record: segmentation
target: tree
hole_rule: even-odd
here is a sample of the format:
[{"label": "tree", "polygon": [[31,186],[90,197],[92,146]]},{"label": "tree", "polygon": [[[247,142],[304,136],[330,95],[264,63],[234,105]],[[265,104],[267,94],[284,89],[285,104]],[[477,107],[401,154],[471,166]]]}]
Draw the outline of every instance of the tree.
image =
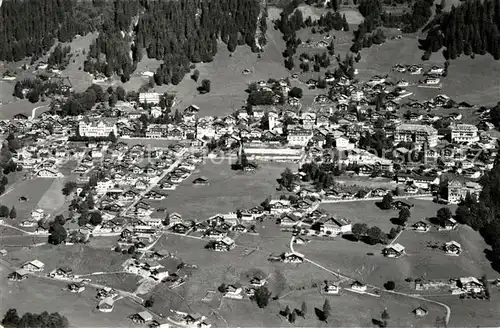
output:
[{"label": "tree", "polygon": [[291,323],[294,323],[296,320],[296,312],[294,311],[290,313],[288,317],[288,321]]},{"label": "tree", "polygon": [[399,225],[400,225],[404,226],[410,217],[411,215],[409,208],[405,207],[404,207],[400,210],[399,215],[398,221]]},{"label": "tree", "polygon": [[393,281],[389,281],[384,284],[384,288],[387,290],[391,290],[390,291],[395,289],[395,282]]},{"label": "tree", "polygon": [[89,217],[87,213],[83,213],[79,216],[78,221],[78,225],[80,226],[84,226],[88,224],[89,222]]},{"label": "tree", "polygon": [[388,312],[387,313],[387,309],[384,309],[381,314],[381,319],[383,319],[385,321],[390,319],[390,316]]},{"label": "tree", "polygon": [[331,312],[331,307],[329,303],[328,299],[325,299],[322,310],[323,314],[323,321],[324,319],[325,323],[330,316]]},{"label": "tree", "polygon": [[117,99],[121,101],[125,101],[126,96],[126,92],[124,88],[122,86],[118,86],[116,89],[116,93]]},{"label": "tree", "polygon": [[387,193],[386,196],[385,194],[380,205],[380,208],[386,210],[391,209],[393,200],[392,194],[391,193]]},{"label": "tree", "polygon": [[77,187],[77,183],[73,181],[67,181],[64,186],[62,190],[63,195],[65,196],[69,196],[71,194],[75,191]]},{"label": "tree", "polygon": [[127,251],[129,255],[130,253],[130,255],[134,254],[136,249],[135,246],[134,247],[133,245],[129,247]]},{"label": "tree", "polygon": [[67,236],[67,232],[65,228],[61,225],[57,223],[54,223],[49,230],[50,234],[48,240],[49,244],[57,245],[64,242],[66,240]]},{"label": "tree", "polygon": [[442,207],[444,208],[440,208],[437,212],[437,216],[436,217],[439,224],[443,226],[446,221],[452,217],[452,213],[450,209],[447,207]]},{"label": "tree", "polygon": [[200,88],[200,92],[205,93],[209,93],[211,90],[211,81],[207,79],[203,79]]},{"label": "tree", "polygon": [[9,309],[6,313],[4,317],[1,322],[2,325],[7,328],[13,327],[17,327],[20,319],[16,309]]},{"label": "tree", "polygon": [[198,81],[200,74],[199,70],[196,69],[191,76],[191,79],[195,81],[196,82]]},{"label": "tree", "polygon": [[154,300],[151,296],[144,302],[144,306],[147,308],[151,308],[154,304]]},{"label": "tree", "polygon": [[374,227],[369,228],[367,232],[368,242],[373,245],[378,243],[382,243],[385,242],[385,235],[381,230],[379,227],[374,226]]},{"label": "tree", "polygon": [[260,308],[264,308],[268,306],[269,300],[271,296],[271,292],[264,286],[262,286],[255,290],[254,296],[253,294],[252,299],[252,300],[256,302],[259,307]]},{"label": "tree", "polygon": [[304,300],[301,305],[301,311],[300,313],[302,317],[305,317],[307,313],[307,305]]},{"label": "tree", "polygon": [[288,95],[289,97],[302,98],[303,94],[303,92],[301,88],[297,87],[293,87],[288,93]]},{"label": "tree", "polygon": [[0,217],[8,217],[10,212],[9,208],[7,206],[3,205],[1,206],[0,207]]},{"label": "tree", "polygon": [[368,228],[367,224],[363,223],[355,223],[352,227],[352,231],[351,229],[352,234],[358,241],[367,233],[368,229]]},{"label": "tree", "polygon": [[288,317],[289,316],[291,312],[289,307],[288,304],[285,308],[284,312],[283,310],[283,315],[284,317]]},{"label": "tree", "polygon": [[60,224],[58,225],[64,226],[64,225],[66,222],[66,220],[64,216],[62,215],[57,215],[54,220],[55,225],[56,224]]},{"label": "tree", "polygon": [[10,211],[9,216],[12,220],[13,219],[17,218],[17,213],[15,207],[16,206],[12,206],[11,210]]},{"label": "tree", "polygon": [[[90,215],[90,219],[89,221],[91,224],[95,226],[99,225],[103,221],[102,216],[100,212],[92,212]],[[90,195],[89,197],[91,197]]]}]

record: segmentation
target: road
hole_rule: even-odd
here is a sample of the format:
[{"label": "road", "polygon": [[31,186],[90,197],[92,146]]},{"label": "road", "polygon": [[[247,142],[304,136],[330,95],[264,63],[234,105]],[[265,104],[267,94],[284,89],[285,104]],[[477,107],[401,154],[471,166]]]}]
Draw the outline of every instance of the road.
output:
[{"label": "road", "polygon": [[156,181],[156,182],[149,184],[147,188],[138,196],[137,196],[135,200],[120,213],[120,216],[125,216],[128,211],[141,201],[142,198],[155,187],[156,187],[159,182],[168,174],[174,170],[182,161],[184,158],[184,156],[188,149],[184,149],[177,160],[167,169],[163,171],[163,172]]},{"label": "road", "polygon": [[[447,305],[441,302],[436,301],[424,298],[420,295],[416,294],[410,294],[393,291],[389,291],[384,288],[380,288],[380,287],[366,284],[367,286],[374,289],[379,291],[398,295],[420,300],[432,303],[444,307],[446,310],[446,315],[445,320],[447,326],[451,316],[451,308]],[[346,281],[352,280],[353,281],[357,279],[343,275],[338,272],[333,271],[314,261],[307,259],[304,255],[304,261],[308,262],[327,272],[336,276],[340,279],[339,283]],[[295,237],[292,235],[289,246],[292,253],[295,253],[293,246],[293,244]]]},{"label": "road", "polygon": [[36,116],[37,109],[38,111],[39,109],[49,107],[49,105],[41,105],[43,106],[38,106],[32,109],[32,114],[30,120],[33,120]]}]

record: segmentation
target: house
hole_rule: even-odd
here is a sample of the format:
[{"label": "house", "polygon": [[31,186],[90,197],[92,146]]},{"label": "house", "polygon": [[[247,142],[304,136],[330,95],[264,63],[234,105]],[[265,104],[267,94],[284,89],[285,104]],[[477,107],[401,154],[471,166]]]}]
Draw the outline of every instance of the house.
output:
[{"label": "house", "polygon": [[270,212],[270,213],[276,215],[276,214],[280,214],[288,212],[291,210],[291,204],[289,200],[272,200],[269,202]]},{"label": "house", "polygon": [[6,256],[8,253],[9,252],[5,249],[1,249],[0,252],[0,256]]},{"label": "house", "polygon": [[367,291],[367,285],[362,283],[358,281],[356,281],[351,284],[351,288],[353,291],[360,292],[362,293]]},{"label": "house", "polygon": [[463,278],[459,278],[457,285],[461,289],[466,292],[473,293],[480,293],[484,291],[484,284],[474,277],[461,277]]},{"label": "house", "polygon": [[234,299],[243,299],[242,288],[237,284],[234,285],[230,285],[226,287],[226,292],[224,293],[224,297]]},{"label": "house", "polygon": [[298,223],[300,223],[300,219],[294,215],[288,214],[283,216],[279,219],[280,225],[280,226],[285,227],[290,227],[295,225]]},{"label": "house", "polygon": [[20,281],[24,280],[28,278],[28,272],[25,270],[21,269],[15,271],[8,276],[8,279],[12,281]]},{"label": "house", "polygon": [[304,261],[304,260],[303,256],[297,253],[286,253],[282,255],[282,261],[285,263],[303,263]]},{"label": "house", "polygon": [[105,299],[98,303],[98,309],[100,312],[107,313],[112,312],[112,311],[114,307],[114,302],[110,299]]},{"label": "house", "polygon": [[386,257],[392,258],[396,258],[401,256],[405,254],[405,249],[403,245],[396,243],[398,244],[390,245],[388,246],[383,249],[383,255]]},{"label": "house", "polygon": [[420,306],[412,311],[415,316],[420,317],[426,316],[428,314],[428,310],[427,310],[424,308]]},{"label": "house", "polygon": [[173,232],[181,234],[184,234],[191,228],[185,224],[181,222],[179,223],[174,224],[171,228]]},{"label": "house", "polygon": [[447,254],[454,255],[458,256],[461,252],[462,251],[461,246],[458,242],[454,241],[451,241],[444,244],[444,250]]},{"label": "house", "polygon": [[320,232],[324,234],[331,234],[336,235],[342,233],[348,233],[350,232],[352,227],[350,221],[344,218],[337,218],[331,217],[324,220],[324,221],[320,223]]},{"label": "house", "polygon": [[250,283],[252,286],[257,288],[260,287],[264,286],[267,282],[267,280],[263,278],[262,279],[258,277],[255,277],[251,279]]},{"label": "house", "polygon": [[336,295],[340,294],[341,288],[340,286],[334,283],[326,283],[323,288],[323,293],[332,295]]},{"label": "house", "polygon": [[235,244],[234,240],[228,237],[224,237],[224,238],[215,241],[213,246],[215,251],[219,251],[221,252],[228,251],[232,250],[235,246]]},{"label": "house", "polygon": [[444,230],[454,230],[458,225],[458,224],[456,220],[452,218],[450,218],[446,220],[443,225]]},{"label": "house", "polygon": [[44,269],[45,264],[42,262],[38,260],[34,260],[23,264],[21,268],[27,271],[32,272],[36,272],[43,271]]},{"label": "house", "polygon": [[72,283],[68,285],[68,290],[73,293],[80,293],[84,291],[86,286],[80,283]]},{"label": "house", "polygon": [[209,184],[207,178],[202,176],[203,177],[199,177],[194,180],[193,179],[193,184],[196,185],[200,185],[204,186]]},{"label": "house", "polygon": [[131,319],[136,323],[144,324],[153,320],[153,318],[152,314],[146,311],[142,311],[131,316]]},{"label": "house", "polygon": [[430,229],[430,225],[424,221],[419,221],[415,223],[412,226],[415,231],[424,232],[428,232]]}]

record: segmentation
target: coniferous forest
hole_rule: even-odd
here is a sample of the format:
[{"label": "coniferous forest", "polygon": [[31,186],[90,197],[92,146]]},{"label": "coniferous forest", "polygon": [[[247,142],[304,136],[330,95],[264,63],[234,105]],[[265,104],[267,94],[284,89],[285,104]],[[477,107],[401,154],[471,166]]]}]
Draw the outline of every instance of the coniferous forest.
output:
[{"label": "coniferous forest", "polygon": [[456,59],[460,54],[471,55],[478,54],[483,55],[487,53],[491,54],[496,60],[500,59],[500,0],[488,0],[482,1],[476,0],[462,3],[457,7],[453,7],[449,12],[443,13],[435,19],[427,26],[428,32],[426,39],[421,41],[422,48],[426,51],[422,59],[428,59],[432,52],[436,52],[445,46],[444,55],[446,59]]},{"label": "coniferous forest", "polygon": [[92,44],[83,70],[92,73],[100,72],[108,76],[118,74],[124,82],[128,80],[144,54],[165,62],[155,74],[155,80],[158,84],[167,83],[178,83],[189,69],[190,63],[207,62],[211,61],[217,50],[217,40],[221,39],[232,52],[239,45],[248,44],[254,51],[258,50],[255,40],[257,29],[265,29],[265,22],[258,19],[261,9],[259,0],[197,0],[175,1],[140,0],[88,0],[84,1],[70,0],[6,0],[0,8],[0,60],[15,61],[31,56],[34,61],[48,51],[56,40],[64,42],[70,41],[77,35],[83,35],[96,30],[100,34]]}]

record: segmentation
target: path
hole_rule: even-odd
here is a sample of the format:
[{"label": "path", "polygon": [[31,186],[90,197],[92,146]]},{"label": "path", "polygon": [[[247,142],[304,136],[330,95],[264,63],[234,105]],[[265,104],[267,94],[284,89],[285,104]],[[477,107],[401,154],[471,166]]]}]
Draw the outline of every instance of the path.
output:
[{"label": "path", "polygon": [[38,106],[32,109],[32,114],[30,120],[33,120],[36,116],[36,111],[40,109],[45,107],[49,107],[49,105],[41,105],[43,106]]},{"label": "path", "polygon": [[[410,294],[393,291],[389,291],[384,288],[379,287],[367,284],[368,287],[378,290],[382,292],[390,293],[411,298],[417,299],[436,304],[441,306],[446,309],[446,317],[445,319],[446,325],[448,324],[451,316],[451,308],[447,305],[441,302],[436,301],[425,298],[417,294]],[[338,272],[335,272],[325,267],[318,263],[308,259],[304,255],[304,261],[308,262],[332,274],[333,274],[339,278],[341,278],[340,282],[351,280],[356,280],[356,279],[343,275]],[[293,235],[290,241],[290,249],[292,253],[296,253],[293,248],[293,243],[295,238]]]},{"label": "path", "polygon": [[176,168],[181,162],[184,158],[184,156],[187,151],[187,149],[183,149],[182,152],[177,160],[165,170],[163,172],[154,183],[149,184],[147,188],[138,196],[137,196],[135,200],[121,212],[119,216],[125,216],[127,212],[143,199],[145,195],[149,192],[168,174]]}]

